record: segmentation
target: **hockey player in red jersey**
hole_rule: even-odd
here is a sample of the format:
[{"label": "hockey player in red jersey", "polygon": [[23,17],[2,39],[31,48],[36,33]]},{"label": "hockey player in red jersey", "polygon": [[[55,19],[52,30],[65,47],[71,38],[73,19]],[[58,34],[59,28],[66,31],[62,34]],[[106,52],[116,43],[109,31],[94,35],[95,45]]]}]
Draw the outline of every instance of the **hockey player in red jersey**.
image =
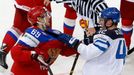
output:
[{"label": "hockey player in red jersey", "polygon": [[[11,69],[14,75],[48,75],[47,73],[47,69],[40,68],[42,67],[47,68],[52,62],[48,61],[52,59],[54,59],[50,57],[48,52],[52,50],[60,52],[60,48],[59,50],[58,45],[61,43],[54,44],[56,45],[50,45],[52,44],[51,42],[55,43],[56,41],[57,40],[53,38],[49,35],[44,32],[43,34],[43,32],[46,28],[50,26],[50,17],[51,17],[49,13],[45,9],[40,6],[36,6],[36,7],[31,8],[29,12],[28,13],[28,20],[33,26],[26,29],[24,34],[18,40],[17,44],[11,48],[11,54],[14,61],[13,65]],[[43,66],[40,60],[44,61],[47,64]],[[51,47],[51,48],[48,47],[52,46]]]},{"label": "hockey player in red jersey", "polygon": [[[47,68],[47,66],[50,66],[55,60],[58,56],[59,54],[67,56],[71,55],[76,53],[76,51],[72,51],[71,48],[69,48],[63,45],[64,44],[58,41],[58,40],[47,33],[44,31],[47,30],[49,27],[50,23],[50,19],[51,15],[44,9],[40,6],[38,6],[31,9],[28,14],[28,19],[33,26],[26,29],[26,30],[22,37],[20,37],[17,43],[11,50],[11,54],[14,61],[11,71],[15,74],[13,75],[47,75],[47,69],[45,69],[39,68],[42,66]],[[47,65],[42,65],[42,61],[39,61],[43,58],[45,60],[43,60],[46,64]],[[65,51],[61,49],[66,49]]]},{"label": "hockey player in red jersey", "polygon": [[[15,0],[15,13],[13,26],[9,29],[11,30],[8,30],[3,40],[2,45],[0,48],[0,65],[6,69],[8,68],[8,67],[5,60],[6,56],[10,50],[16,42],[20,35],[24,32],[26,28],[30,27],[31,25],[27,20],[27,12],[31,7],[38,6],[45,6],[44,4],[44,0]],[[47,6],[46,7],[49,11],[50,13],[51,11],[51,9],[50,4]]]},{"label": "hockey player in red jersey", "polygon": [[122,26],[122,30],[124,34],[124,38],[125,38],[128,49],[130,48],[131,41],[131,37],[133,32],[133,28],[134,14],[134,0],[121,0],[120,10],[121,12],[121,16],[122,20],[121,18]]},{"label": "hockey player in red jersey", "polygon": [[[17,44],[13,47],[12,46],[11,53],[12,57],[14,61],[11,71],[12,71],[14,75],[48,75],[47,72],[47,67],[51,65],[53,63],[60,53],[67,56],[69,54],[64,52],[66,51],[62,50],[64,46],[63,47],[63,43],[62,43],[55,38],[53,37],[49,34],[44,31],[47,30],[48,30],[50,25],[50,15],[48,11],[43,8],[39,6],[37,6],[33,8],[28,12],[28,20],[33,26],[26,29],[24,34],[18,40]],[[71,54],[70,52],[69,55],[76,53],[73,50]],[[44,65],[45,62],[46,65]],[[43,61],[44,63],[42,63]]]}]

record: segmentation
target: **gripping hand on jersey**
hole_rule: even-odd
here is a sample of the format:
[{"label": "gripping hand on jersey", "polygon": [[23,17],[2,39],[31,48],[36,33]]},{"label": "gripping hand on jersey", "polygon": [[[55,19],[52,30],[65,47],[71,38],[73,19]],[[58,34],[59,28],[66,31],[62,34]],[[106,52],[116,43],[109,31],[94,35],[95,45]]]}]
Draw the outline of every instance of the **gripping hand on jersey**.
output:
[{"label": "gripping hand on jersey", "polygon": [[33,59],[38,62],[41,63],[39,64],[45,67],[43,68],[46,68],[50,65],[44,61],[44,59],[43,55],[37,54],[36,52],[32,52],[31,55],[32,59]]},{"label": "gripping hand on jersey", "polygon": [[76,48],[76,50],[79,44],[79,40],[74,37],[71,36],[66,34],[62,34],[57,38],[66,44],[70,47]]},{"label": "gripping hand on jersey", "polygon": [[48,30],[47,33],[55,37],[59,40],[66,44],[70,47],[72,47],[76,49],[77,49],[78,46],[80,42],[77,38],[71,36],[60,32],[61,31],[55,30]]}]

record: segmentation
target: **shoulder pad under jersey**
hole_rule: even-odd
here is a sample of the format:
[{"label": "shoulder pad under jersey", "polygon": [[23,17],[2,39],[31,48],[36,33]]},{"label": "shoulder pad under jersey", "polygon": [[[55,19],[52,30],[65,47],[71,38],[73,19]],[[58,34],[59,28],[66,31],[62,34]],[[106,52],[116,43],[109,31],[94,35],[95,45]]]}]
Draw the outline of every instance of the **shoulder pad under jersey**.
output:
[{"label": "shoulder pad under jersey", "polygon": [[119,38],[123,38],[123,34],[122,31],[118,28],[111,30],[102,30],[98,31],[97,35],[98,34],[103,34],[108,36],[112,39],[114,40],[115,39]]}]

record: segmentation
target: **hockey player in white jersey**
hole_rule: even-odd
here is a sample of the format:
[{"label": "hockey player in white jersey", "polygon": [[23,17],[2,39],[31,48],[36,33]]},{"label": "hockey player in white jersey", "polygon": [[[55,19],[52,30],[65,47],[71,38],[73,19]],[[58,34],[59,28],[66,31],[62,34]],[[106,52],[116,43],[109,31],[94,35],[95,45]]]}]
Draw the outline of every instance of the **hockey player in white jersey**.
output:
[{"label": "hockey player in white jersey", "polygon": [[103,29],[99,31],[95,35],[93,39],[93,43],[86,45],[81,42],[77,39],[73,37],[66,34],[60,33],[55,35],[57,35],[56,37],[63,42],[69,46],[75,48],[77,51],[86,61],[83,67],[83,75],[120,75],[123,67],[126,55],[127,48],[124,40],[123,35],[120,29],[116,27],[120,19],[120,13],[118,9],[113,7],[105,9],[101,12],[100,21],[100,23],[103,27]]}]

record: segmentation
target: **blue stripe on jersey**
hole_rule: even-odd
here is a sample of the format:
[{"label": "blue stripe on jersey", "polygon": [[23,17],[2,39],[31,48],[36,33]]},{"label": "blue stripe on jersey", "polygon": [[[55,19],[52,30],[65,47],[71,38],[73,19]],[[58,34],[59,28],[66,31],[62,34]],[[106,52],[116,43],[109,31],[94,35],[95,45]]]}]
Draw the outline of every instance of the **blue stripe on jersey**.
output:
[{"label": "blue stripe on jersey", "polygon": [[106,43],[108,46],[109,48],[110,44],[107,40],[103,38],[99,38],[99,40],[94,40],[97,41],[101,41],[102,39],[102,42]]},{"label": "blue stripe on jersey", "polygon": [[103,47],[102,47],[99,45],[93,44],[102,51],[105,52],[107,49]]},{"label": "blue stripe on jersey", "polygon": [[19,39],[10,31],[8,31],[7,34],[8,34],[16,41]]},{"label": "blue stripe on jersey", "polygon": [[64,23],[64,27],[65,27],[72,30],[73,28],[74,30],[74,26],[72,27]]},{"label": "blue stripe on jersey", "polygon": [[133,31],[133,29],[128,31],[126,31],[122,29],[121,29],[123,33],[127,33],[126,34],[134,32]]},{"label": "blue stripe on jersey", "polygon": [[26,31],[26,32],[34,37],[41,42],[47,42],[49,40],[53,40],[57,38],[52,37],[52,36],[45,33],[45,32],[38,28],[34,29],[36,28],[28,28]]},{"label": "blue stripe on jersey", "polygon": [[108,41],[106,42],[99,40],[98,39],[95,43],[99,42],[100,43],[106,44],[108,48],[110,45]]},{"label": "blue stripe on jersey", "polygon": [[24,42],[20,40],[17,42],[22,45],[28,47],[32,47],[30,46]]},{"label": "blue stripe on jersey", "polygon": [[[110,45],[109,42],[103,39],[99,39],[95,41],[94,44],[94,45],[104,52],[105,52]],[[104,48],[104,46],[105,46],[105,47]]]},{"label": "blue stripe on jersey", "polygon": [[[116,56],[117,59],[124,58],[126,57],[126,49],[127,49],[125,45],[124,47],[125,43],[125,41],[119,41],[119,43]],[[122,45],[123,43],[123,53],[121,55],[121,52],[120,52],[122,49],[121,50]]]}]

